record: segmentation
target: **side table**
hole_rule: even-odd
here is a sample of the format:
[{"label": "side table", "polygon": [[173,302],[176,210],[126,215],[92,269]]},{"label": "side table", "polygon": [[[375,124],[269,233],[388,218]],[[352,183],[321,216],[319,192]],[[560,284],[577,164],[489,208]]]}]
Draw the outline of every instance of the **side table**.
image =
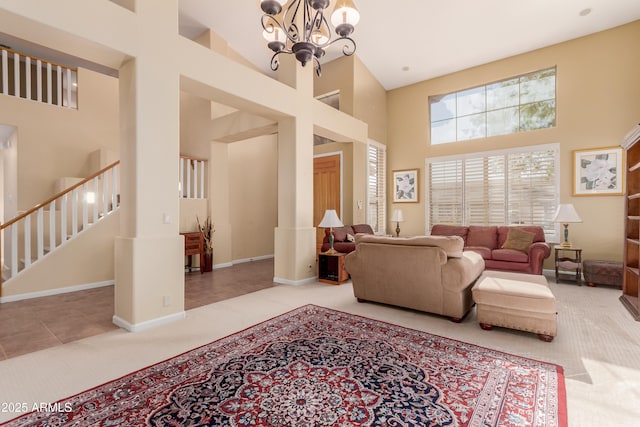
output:
[{"label": "side table", "polygon": [[582,265],[581,258],[582,248],[555,246],[555,275],[556,281],[563,280],[572,280],[581,285],[582,279],[581,281]]},{"label": "side table", "polygon": [[349,276],[348,272],[344,268],[344,261],[345,253],[333,253],[335,254],[320,253],[318,256],[318,278],[320,282],[338,285],[347,280],[348,280]]}]

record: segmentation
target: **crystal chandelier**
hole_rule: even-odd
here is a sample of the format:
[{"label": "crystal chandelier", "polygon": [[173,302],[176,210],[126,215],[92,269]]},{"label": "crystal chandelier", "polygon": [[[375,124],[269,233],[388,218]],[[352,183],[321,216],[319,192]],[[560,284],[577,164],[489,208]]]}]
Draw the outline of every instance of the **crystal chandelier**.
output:
[{"label": "crystal chandelier", "polygon": [[264,38],[268,41],[267,45],[274,53],[271,60],[271,69],[275,71],[279,66],[278,55],[283,54],[294,54],[297,59],[304,67],[308,61],[314,60],[317,75],[321,76],[321,68],[319,60],[324,54],[327,47],[338,42],[344,42],[342,53],[348,57],[356,51],[356,43],[350,36],[359,20],[360,16],[352,0],[337,0],[329,23],[325,13],[332,0],[261,0],[261,8],[264,13],[261,20]]}]

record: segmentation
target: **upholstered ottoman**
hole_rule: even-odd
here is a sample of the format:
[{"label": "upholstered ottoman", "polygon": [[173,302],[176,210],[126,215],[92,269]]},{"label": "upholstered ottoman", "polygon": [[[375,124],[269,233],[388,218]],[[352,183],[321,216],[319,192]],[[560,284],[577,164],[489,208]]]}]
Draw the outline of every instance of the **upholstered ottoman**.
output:
[{"label": "upholstered ottoman", "polygon": [[592,287],[597,284],[612,285],[622,288],[623,272],[623,263],[614,261],[588,260],[583,261],[583,269],[584,279],[587,285]]},{"label": "upholstered ottoman", "polygon": [[557,321],[556,300],[548,285],[545,277],[541,275],[535,275],[496,271],[485,271],[478,279],[472,290],[473,299],[477,306],[477,317],[482,329],[491,330],[493,326],[503,327],[536,333],[541,340],[551,342],[557,333]]}]

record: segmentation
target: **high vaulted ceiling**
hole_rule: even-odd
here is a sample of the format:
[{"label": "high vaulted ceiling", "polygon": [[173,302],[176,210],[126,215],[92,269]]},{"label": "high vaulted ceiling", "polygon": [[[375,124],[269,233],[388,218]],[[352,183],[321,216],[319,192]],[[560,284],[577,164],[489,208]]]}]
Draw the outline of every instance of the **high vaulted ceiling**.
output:
[{"label": "high vaulted ceiling", "polygon": [[[356,54],[387,90],[392,89],[540,48],[604,30],[640,19],[640,0],[393,0],[354,0],[362,16],[353,36],[358,46]],[[179,0],[181,35],[193,38],[209,27],[226,40],[230,46],[265,72],[270,72],[269,66],[271,55],[261,34],[259,0]],[[339,52],[329,52],[325,60],[339,56]]]}]

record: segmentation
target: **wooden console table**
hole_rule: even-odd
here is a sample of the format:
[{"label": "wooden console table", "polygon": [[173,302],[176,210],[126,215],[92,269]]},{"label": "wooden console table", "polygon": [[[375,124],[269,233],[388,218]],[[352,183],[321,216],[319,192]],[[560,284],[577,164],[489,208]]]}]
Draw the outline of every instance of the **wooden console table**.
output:
[{"label": "wooden console table", "polygon": [[203,273],[204,259],[204,238],[201,232],[190,232],[188,233],[179,233],[184,236],[184,244],[185,248],[184,255],[189,257],[188,265],[189,271],[192,271],[192,255],[200,255],[200,272]]}]

